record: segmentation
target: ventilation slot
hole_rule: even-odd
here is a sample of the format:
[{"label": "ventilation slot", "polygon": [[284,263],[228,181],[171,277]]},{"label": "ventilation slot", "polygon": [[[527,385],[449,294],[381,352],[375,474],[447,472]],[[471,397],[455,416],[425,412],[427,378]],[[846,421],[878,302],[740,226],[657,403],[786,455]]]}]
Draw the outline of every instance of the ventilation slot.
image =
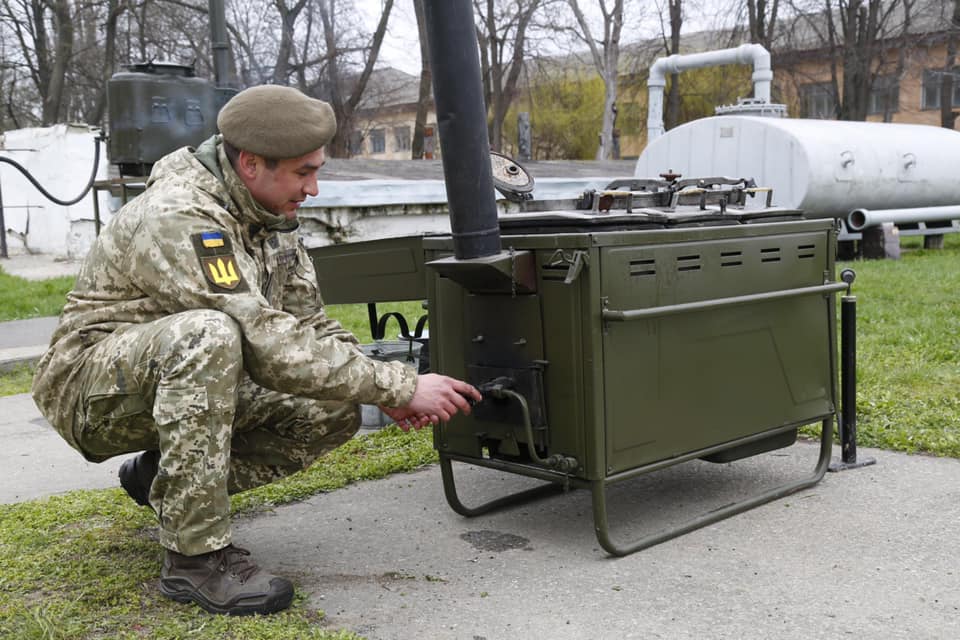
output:
[{"label": "ventilation slot", "polygon": [[773,248],[769,248],[761,249],[761,262],[765,263],[774,262],[778,262],[781,260],[779,247],[775,247]]},{"label": "ventilation slot", "polygon": [[563,264],[556,265],[542,265],[542,280],[547,281],[565,281],[569,269],[569,265]]},{"label": "ventilation slot", "polygon": [[630,270],[629,272],[631,276],[656,276],[655,259],[644,259],[642,260],[632,260],[629,264]]},{"label": "ventilation slot", "polygon": [[805,245],[798,245],[798,259],[810,259],[815,258],[815,253],[816,245],[812,244]]},{"label": "ventilation slot", "polygon": [[720,253],[721,261],[721,267],[729,267],[742,265],[742,251],[726,251]]},{"label": "ventilation slot", "polygon": [[688,255],[686,256],[679,256],[676,258],[677,264],[677,270],[681,272],[688,271],[696,271],[701,269],[700,259],[700,255]]}]

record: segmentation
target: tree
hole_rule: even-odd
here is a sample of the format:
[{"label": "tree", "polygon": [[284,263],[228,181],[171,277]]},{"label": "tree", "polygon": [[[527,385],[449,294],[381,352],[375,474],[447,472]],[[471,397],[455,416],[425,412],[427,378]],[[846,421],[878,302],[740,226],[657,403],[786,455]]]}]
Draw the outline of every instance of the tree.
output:
[{"label": "tree", "polygon": [[378,57],[394,0],[385,0],[382,13],[375,31],[365,49],[365,56],[362,69],[359,74],[349,79],[349,84],[341,71],[344,62],[339,58],[346,52],[342,49],[336,0],[319,0],[318,8],[323,28],[324,41],[326,48],[326,84],[327,96],[337,118],[338,126],[336,134],[328,147],[331,157],[348,157],[350,152],[349,145],[349,137],[352,131],[353,116],[361,100]]},{"label": "tree", "polygon": [[[663,41],[663,48],[666,55],[678,54],[680,47],[680,33],[683,21],[683,15],[682,0],[667,0],[669,35],[663,21],[663,6],[660,7],[661,34]],[[667,90],[664,120],[667,131],[680,123],[680,91],[679,74],[673,72],[670,76]]]},{"label": "tree", "polygon": [[[829,67],[831,92],[836,106],[836,117],[842,120],[864,121],[870,109],[871,93],[885,89],[877,84],[878,77],[885,75],[891,79],[890,86],[894,88],[909,41],[910,15],[917,0],[836,0],[822,0],[812,4],[795,4],[797,26],[787,29],[788,34],[804,31],[813,34],[813,42],[791,46],[789,37],[785,39],[785,49],[796,50],[819,48],[826,53]],[[890,52],[896,48],[899,52],[897,60],[891,59]]]},{"label": "tree", "polygon": [[954,128],[958,113],[953,110],[953,103],[954,87],[957,82],[957,74],[960,70],[957,65],[957,48],[960,37],[960,0],[953,0],[952,13],[948,28],[946,48],[946,58],[944,70],[941,76],[940,97],[940,110],[941,126],[950,129]]},{"label": "tree", "polygon": [[423,5],[423,0],[412,0],[414,7],[418,29],[421,65],[416,116],[411,147],[411,159],[423,159],[425,152],[425,145],[424,141],[427,116],[431,100],[431,89],[432,75],[430,66],[425,17]]},{"label": "tree", "polygon": [[40,124],[49,125],[59,121],[64,112],[63,103],[67,80],[67,72],[74,46],[74,15],[68,0],[3,0],[1,17],[8,28],[12,30],[20,47],[20,57],[41,103]]},{"label": "tree", "polygon": [[502,148],[504,119],[515,95],[525,59],[527,41],[534,16],[544,0],[474,0],[477,17],[477,37],[480,50],[481,73],[483,80],[485,101],[489,115],[489,137],[492,150],[498,151]]},{"label": "tree", "polygon": [[[590,159],[596,156],[596,132],[600,126],[605,91],[602,79],[595,75],[585,76],[572,71],[564,74],[556,74],[533,86],[521,97],[516,100],[505,120],[504,129],[508,140],[516,140],[517,111],[530,111],[533,136],[531,154],[533,160],[578,159]],[[514,146],[507,144],[505,150],[509,153],[514,153]]]},{"label": "tree", "polygon": [[772,47],[773,38],[775,33],[779,6],[779,0],[747,0],[746,4],[748,15],[748,23],[750,42],[760,44],[769,51]]},{"label": "tree", "polygon": [[567,0],[574,14],[580,29],[574,32],[588,47],[593,64],[604,83],[605,93],[599,144],[596,154],[597,160],[614,158],[614,130],[617,113],[617,92],[620,52],[620,40],[624,19],[624,0],[612,0],[608,9],[607,0],[597,0],[603,20],[603,38],[599,39],[594,37],[590,24],[581,8],[578,0]]}]

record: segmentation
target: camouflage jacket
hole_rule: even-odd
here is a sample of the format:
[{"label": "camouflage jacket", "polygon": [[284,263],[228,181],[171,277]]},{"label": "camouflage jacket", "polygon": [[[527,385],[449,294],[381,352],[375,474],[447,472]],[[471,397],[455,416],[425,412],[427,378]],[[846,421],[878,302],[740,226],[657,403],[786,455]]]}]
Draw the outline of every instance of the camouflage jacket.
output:
[{"label": "camouflage jacket", "polygon": [[267,211],[256,202],[234,172],[215,135],[196,150],[182,148],[157,161],[144,192],[121,209],[96,240],[84,262],[47,351],[39,363],[32,389],[38,407],[69,443],[75,446],[72,429],[79,389],[78,379],[88,350],[111,333],[191,309],[216,309],[232,317],[243,331],[243,367],[254,382],[271,389],[312,398],[400,406],[410,401],[416,386],[416,372],[402,363],[371,361],[357,347],[355,338],[324,312],[313,266],[296,230],[297,224]]}]

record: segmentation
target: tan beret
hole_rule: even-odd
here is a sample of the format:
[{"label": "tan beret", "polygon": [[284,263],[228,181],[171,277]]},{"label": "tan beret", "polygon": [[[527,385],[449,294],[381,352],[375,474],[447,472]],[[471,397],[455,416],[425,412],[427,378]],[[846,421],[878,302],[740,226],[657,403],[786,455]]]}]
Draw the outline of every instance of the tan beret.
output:
[{"label": "tan beret", "polygon": [[308,97],[295,88],[273,85],[262,85],[243,90],[230,99],[220,112],[217,119],[217,125],[225,140],[237,148],[271,159],[297,158],[317,150],[329,143],[336,131],[336,118],[330,105],[323,101]]}]

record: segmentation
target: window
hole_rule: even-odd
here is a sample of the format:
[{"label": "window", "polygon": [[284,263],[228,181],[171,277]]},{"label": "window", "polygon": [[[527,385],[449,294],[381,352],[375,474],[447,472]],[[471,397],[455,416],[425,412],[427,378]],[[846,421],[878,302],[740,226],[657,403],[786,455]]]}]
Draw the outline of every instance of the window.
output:
[{"label": "window", "polygon": [[395,142],[395,149],[398,151],[405,151],[410,150],[411,146],[410,126],[399,126],[394,128]]},{"label": "window", "polygon": [[802,115],[806,118],[831,119],[836,118],[836,102],[831,83],[807,83],[799,87]]},{"label": "window", "polygon": [[[948,71],[928,69],[923,71],[921,106],[922,109],[939,109],[941,106],[941,95],[943,76]],[[953,83],[953,91],[952,106],[960,106],[960,74],[954,72]]]},{"label": "window", "polygon": [[886,75],[884,76],[877,76],[874,80],[869,98],[868,107],[868,114],[884,114],[888,112],[896,112],[899,108],[899,81],[897,77],[893,75]]},{"label": "window", "polygon": [[384,129],[374,129],[370,131],[371,153],[383,153],[386,151],[385,138],[385,133]]}]

